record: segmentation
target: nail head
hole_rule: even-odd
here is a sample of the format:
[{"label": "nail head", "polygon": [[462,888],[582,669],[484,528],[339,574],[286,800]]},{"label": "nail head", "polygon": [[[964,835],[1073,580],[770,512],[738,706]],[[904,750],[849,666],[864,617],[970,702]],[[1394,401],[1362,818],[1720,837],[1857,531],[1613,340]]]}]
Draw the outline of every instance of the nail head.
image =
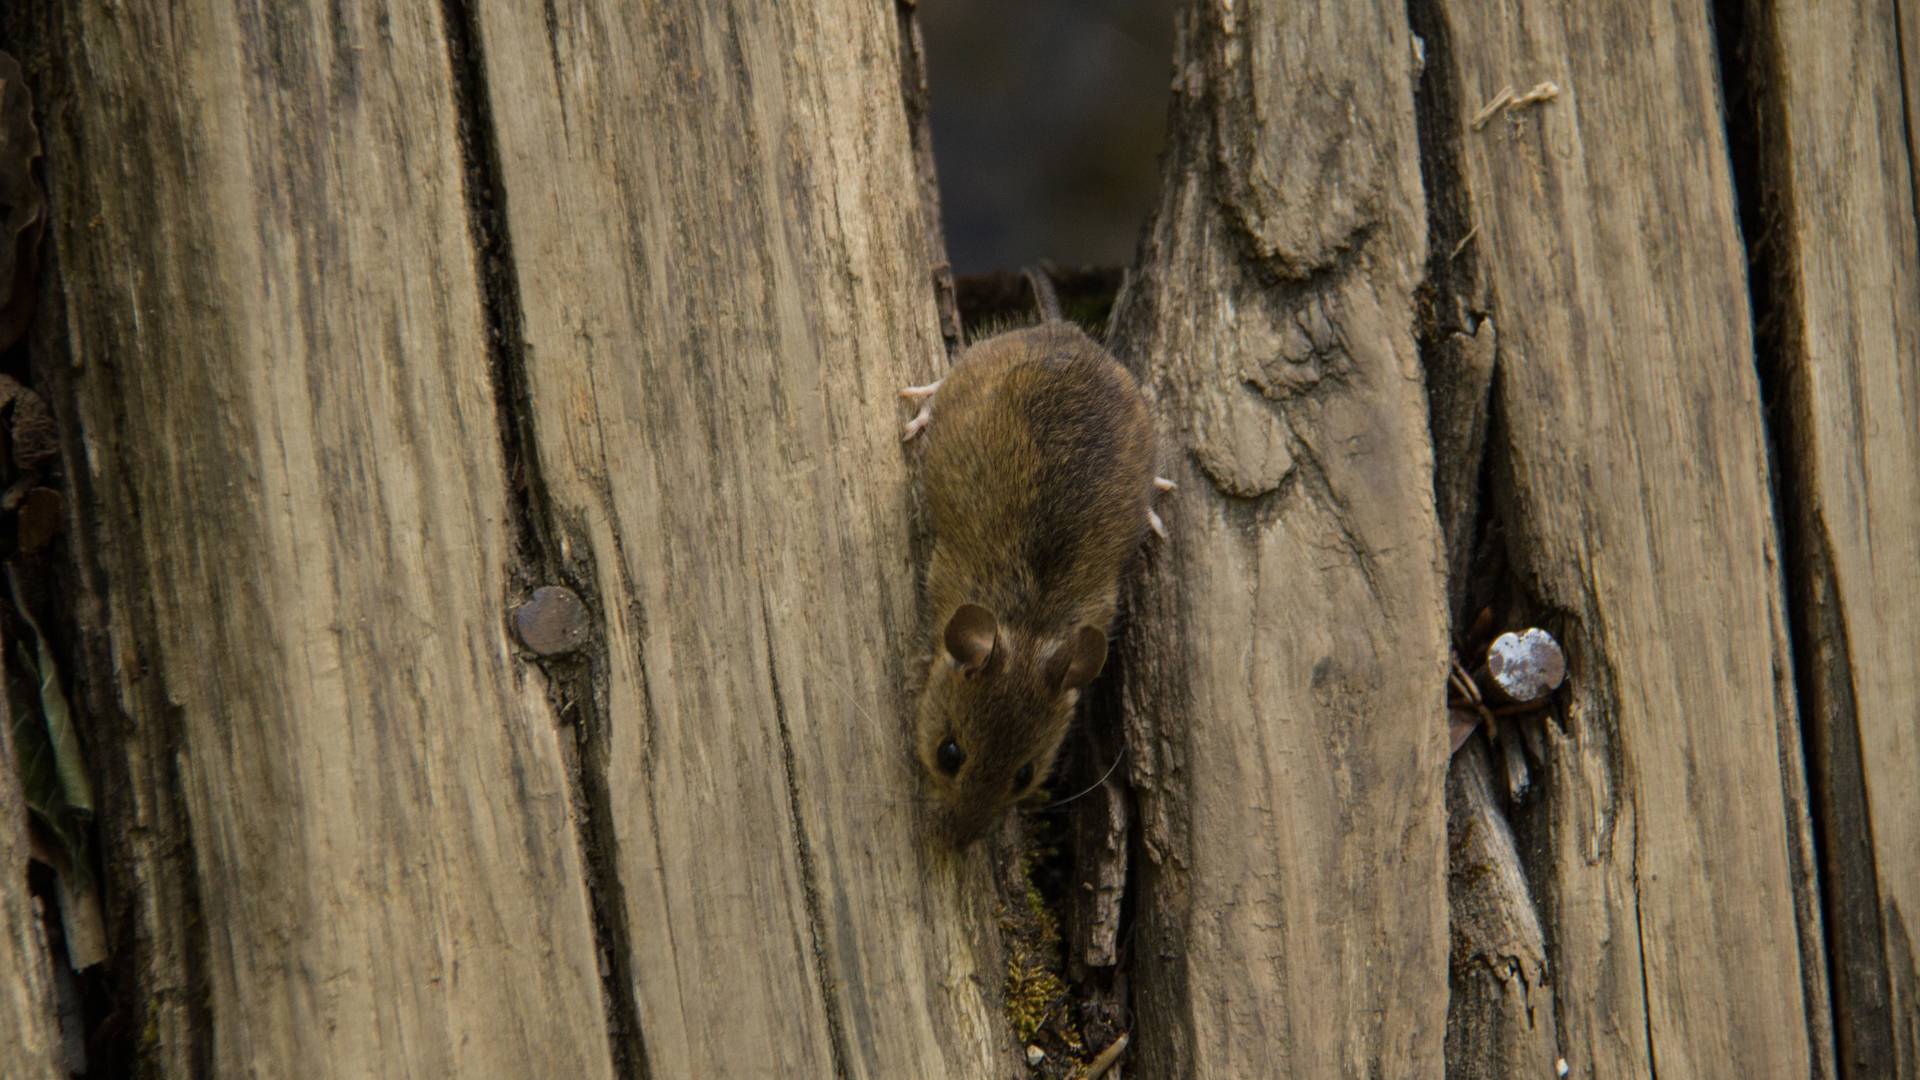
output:
[{"label": "nail head", "polygon": [[577,650],[587,642],[589,620],[585,606],[576,594],[566,587],[544,586],[534,590],[528,600],[514,610],[513,619],[515,634],[527,648],[542,656],[563,655]]}]

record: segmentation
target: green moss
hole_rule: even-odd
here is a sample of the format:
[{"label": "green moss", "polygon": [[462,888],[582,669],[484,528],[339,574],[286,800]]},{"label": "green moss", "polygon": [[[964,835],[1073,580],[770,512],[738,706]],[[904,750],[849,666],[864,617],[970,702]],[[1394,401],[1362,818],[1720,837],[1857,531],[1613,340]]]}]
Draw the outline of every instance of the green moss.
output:
[{"label": "green moss", "polygon": [[1061,973],[1061,946],[1058,922],[1039,890],[1033,884],[1028,860],[1023,858],[1018,868],[1018,880],[1024,884],[1024,902],[1013,912],[1003,910],[1000,922],[1006,933],[1007,957],[1005,991],[1008,1018],[1022,1047],[1036,1044],[1049,1055],[1037,1073],[1047,1077],[1066,1077],[1080,1074],[1085,1047],[1074,1018],[1073,997]]}]

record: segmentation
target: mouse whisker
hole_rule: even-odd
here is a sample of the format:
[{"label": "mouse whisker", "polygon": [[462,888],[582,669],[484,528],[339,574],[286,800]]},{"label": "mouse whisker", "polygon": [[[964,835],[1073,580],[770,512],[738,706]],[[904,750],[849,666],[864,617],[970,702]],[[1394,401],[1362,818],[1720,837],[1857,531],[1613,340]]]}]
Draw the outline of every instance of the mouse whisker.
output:
[{"label": "mouse whisker", "polygon": [[836,678],[825,665],[817,662],[809,665],[812,672],[819,675],[825,683],[841,694],[847,704],[853,708],[865,722],[878,727],[878,721],[874,714],[853,694],[850,688]]},{"label": "mouse whisker", "polygon": [[1104,784],[1113,774],[1126,754],[1126,747],[1123,742],[1119,753],[1113,762],[1099,780],[1092,785],[1070,797],[1040,807],[1041,810],[1051,810],[1071,803],[1089,794]]}]

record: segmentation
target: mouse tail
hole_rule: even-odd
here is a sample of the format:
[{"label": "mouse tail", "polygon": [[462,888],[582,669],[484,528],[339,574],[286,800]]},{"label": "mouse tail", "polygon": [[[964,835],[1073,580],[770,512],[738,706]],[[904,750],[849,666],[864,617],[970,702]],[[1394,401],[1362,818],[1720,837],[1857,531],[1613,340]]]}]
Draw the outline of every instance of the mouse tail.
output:
[{"label": "mouse tail", "polygon": [[1049,323],[1063,321],[1063,314],[1057,293],[1049,276],[1043,267],[1035,265],[1024,268],[1024,275],[1034,295],[1036,305],[1042,321]]}]

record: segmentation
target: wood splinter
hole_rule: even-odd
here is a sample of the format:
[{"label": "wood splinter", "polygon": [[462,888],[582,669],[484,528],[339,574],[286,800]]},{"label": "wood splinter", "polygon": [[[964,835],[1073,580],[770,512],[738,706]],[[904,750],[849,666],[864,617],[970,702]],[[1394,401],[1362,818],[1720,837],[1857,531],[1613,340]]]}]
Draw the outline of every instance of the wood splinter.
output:
[{"label": "wood splinter", "polygon": [[1504,111],[1508,111],[1557,100],[1561,90],[1553,81],[1542,81],[1523,94],[1518,95],[1510,84],[1505,86],[1485,105],[1478,111],[1470,122],[1471,129],[1477,132],[1483,130],[1494,117]]},{"label": "wood splinter", "polygon": [[1098,1080],[1114,1066],[1129,1044],[1129,1035],[1123,1032],[1105,1049],[1088,1063],[1086,1075],[1087,1080]]}]

